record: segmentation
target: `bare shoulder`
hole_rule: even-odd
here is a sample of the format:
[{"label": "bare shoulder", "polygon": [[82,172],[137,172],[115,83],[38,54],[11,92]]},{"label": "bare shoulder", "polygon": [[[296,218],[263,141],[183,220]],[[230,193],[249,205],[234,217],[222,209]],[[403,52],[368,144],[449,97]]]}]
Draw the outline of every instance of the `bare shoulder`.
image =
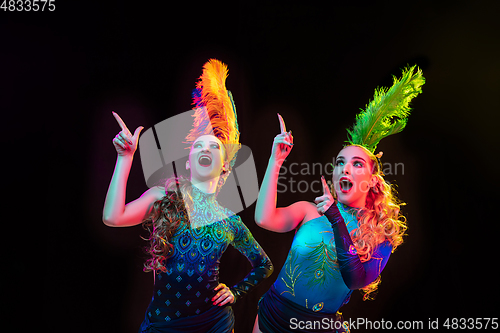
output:
[{"label": "bare shoulder", "polygon": [[314,203],[306,201],[299,201],[294,203],[287,207],[285,208],[291,211],[296,212],[300,217],[300,221],[301,221],[298,226],[312,219],[316,218],[320,216]]},{"label": "bare shoulder", "polygon": [[316,211],[316,206],[314,203],[306,201],[297,201],[289,206],[290,208],[297,209],[303,212],[304,212],[305,215],[312,212],[312,211]]},{"label": "bare shoulder", "polygon": [[149,189],[142,194],[141,197],[149,198],[154,201],[155,201],[159,200],[165,196],[165,188],[160,186],[154,186]]},{"label": "bare shoulder", "polygon": [[294,207],[304,212],[307,217],[308,214],[312,214],[314,213],[318,214],[318,209],[317,211],[316,206],[313,202],[307,201],[298,201],[290,205],[290,207]]},{"label": "bare shoulder", "polygon": [[320,217],[321,215],[318,213],[316,204],[312,202],[306,201],[301,201],[296,203],[300,203],[300,209],[304,211],[305,213],[304,218],[298,227],[299,228],[305,223],[313,219]]}]

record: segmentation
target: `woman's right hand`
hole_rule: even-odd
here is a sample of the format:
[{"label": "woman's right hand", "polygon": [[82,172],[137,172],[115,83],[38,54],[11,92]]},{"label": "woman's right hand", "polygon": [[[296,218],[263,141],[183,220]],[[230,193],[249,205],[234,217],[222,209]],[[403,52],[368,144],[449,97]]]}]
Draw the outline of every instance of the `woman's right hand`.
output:
[{"label": "woman's right hand", "polygon": [[137,148],[138,140],[140,133],[144,127],[140,126],[136,129],[133,136],[123,121],[117,113],[112,112],[113,115],[122,129],[115,137],[113,140],[113,144],[119,156],[133,156]]},{"label": "woman's right hand", "polygon": [[290,130],[288,133],[283,119],[280,114],[277,114],[280,122],[281,133],[276,136],[273,143],[272,152],[272,158],[276,161],[281,164],[286,158],[289,154],[293,146],[293,137]]}]

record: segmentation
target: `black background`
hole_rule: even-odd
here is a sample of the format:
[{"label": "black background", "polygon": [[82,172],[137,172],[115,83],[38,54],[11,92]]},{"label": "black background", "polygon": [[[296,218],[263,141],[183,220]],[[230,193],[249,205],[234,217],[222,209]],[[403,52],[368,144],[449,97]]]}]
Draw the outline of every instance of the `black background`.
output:
[{"label": "black background", "polygon": [[[418,319],[427,327],[429,319],[492,317],[499,314],[494,310],[497,297],[498,215],[497,209],[498,167],[497,129],[500,64],[498,1],[333,1],[321,4],[280,5],[233,2],[229,4],[120,1],[56,1],[55,12],[0,12],[0,88],[4,150],[4,188],[8,196],[4,254],[6,275],[12,277],[4,288],[14,293],[7,318],[23,332],[49,327],[56,332],[136,332],[152,294],[152,274],[142,273],[144,232],[140,227],[117,229],[104,226],[100,215],[116,156],[111,140],[120,131],[110,111],[118,112],[132,131],[138,126],[148,127],[191,108],[190,94],[206,60],[216,58],[229,65],[228,87],[234,94],[243,143],[252,149],[260,182],[263,177],[274,136],[280,131],[276,113],[282,114],[296,141],[287,163],[329,163],[340,150],[357,111],[366,105],[377,86],[389,86],[405,65],[420,65],[428,82],[412,104],[414,110],[405,132],[383,140],[378,149],[384,151],[383,163],[404,163],[404,171],[386,177],[397,185],[409,226],[407,241],[390,257],[376,301],[363,302],[357,291],[343,311],[345,318],[393,321]],[[275,280],[289,250],[294,233],[277,234],[259,228],[253,221],[255,203],[239,214],[276,265],[276,273],[235,306],[236,332],[250,332],[255,318],[257,301]],[[251,265],[231,247],[221,262],[221,281],[231,286],[248,273]],[[139,158],[136,154],[127,189],[127,200],[136,199],[146,188]],[[320,192],[291,190],[278,196],[279,207],[301,200],[313,200]],[[320,178],[320,174],[293,176],[309,183]]]}]

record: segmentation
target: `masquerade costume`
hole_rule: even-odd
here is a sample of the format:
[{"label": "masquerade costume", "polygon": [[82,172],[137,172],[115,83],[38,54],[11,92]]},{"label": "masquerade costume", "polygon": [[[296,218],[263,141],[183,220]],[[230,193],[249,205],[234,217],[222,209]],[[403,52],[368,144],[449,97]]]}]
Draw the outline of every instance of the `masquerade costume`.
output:
[{"label": "masquerade costume", "polygon": [[[290,330],[290,318],[299,318],[303,321],[317,321],[319,317],[337,318],[337,310],[349,301],[351,291],[343,281],[337,257],[335,240],[331,225],[325,215],[306,222],[300,227],[295,235],[287,258],[283,267],[271,289],[265,294],[259,303],[259,327],[262,332],[280,332]],[[342,216],[346,222],[349,232],[357,227],[357,222],[355,217],[356,211],[340,203],[337,203]],[[300,330],[304,332],[324,332],[324,330]]]},{"label": "masquerade costume", "polygon": [[240,218],[219,205],[214,194],[206,194],[193,186],[193,197],[194,209],[197,213],[192,220],[203,219],[204,225],[198,228],[193,228],[185,224],[178,228],[171,241],[174,246],[174,253],[165,263],[166,272],[156,272],[153,298],[146,312],[146,317],[139,332],[157,332],[153,329],[164,327],[165,331],[172,332],[180,331],[185,332],[230,332],[234,324],[234,319],[231,307],[227,305],[222,307],[212,304],[212,298],[218,292],[213,289],[219,284],[219,261],[229,244],[247,257],[253,267],[249,274],[240,282],[231,288],[236,300],[242,297],[261,281],[270,275],[272,268],[270,260]]},{"label": "masquerade costume", "polygon": [[[348,327],[341,325],[342,319],[338,311],[341,306],[348,303],[352,290],[363,288],[377,279],[386,264],[393,249],[388,239],[375,247],[369,260],[362,263],[351,238],[351,232],[360,226],[357,218],[358,210],[338,202],[331,205],[323,216],[310,220],[302,224],[296,233],[285,263],[272,287],[262,298],[259,303],[258,317],[260,330],[265,333],[293,331],[292,317],[304,322],[317,323],[318,325],[304,326],[300,328],[300,332],[339,332],[348,331]],[[349,144],[363,146],[373,153],[382,138],[399,132],[405,127],[410,111],[408,106],[411,99],[421,92],[420,86],[424,84],[424,79],[420,70],[413,74],[415,67],[403,71],[401,81],[395,78],[393,86],[389,89],[376,89],[373,101],[357,117],[355,126],[349,131]],[[341,322],[334,325],[324,323],[321,318],[329,318]]]},{"label": "masquerade costume", "polygon": [[[186,220],[189,212],[189,224],[184,220],[169,239],[172,246],[171,255],[163,262],[165,271],[155,270],[154,293],[139,332],[232,332],[234,325],[234,317],[230,303],[223,306],[213,305],[212,298],[219,292],[213,289],[219,285],[219,263],[222,255],[230,244],[246,257],[252,265],[252,269],[244,279],[230,289],[236,300],[242,297],[273,272],[272,263],[240,218],[231,211],[221,206],[216,199],[216,194],[208,194],[191,185],[192,207],[181,207],[182,216]],[[237,151],[239,147],[239,134],[233,102],[229,92],[225,90],[226,66],[220,62],[212,59],[205,64],[203,74],[193,95],[197,110],[195,114],[194,127],[186,138],[187,142],[193,142],[199,135],[214,134],[225,146],[230,166],[234,165]]]}]

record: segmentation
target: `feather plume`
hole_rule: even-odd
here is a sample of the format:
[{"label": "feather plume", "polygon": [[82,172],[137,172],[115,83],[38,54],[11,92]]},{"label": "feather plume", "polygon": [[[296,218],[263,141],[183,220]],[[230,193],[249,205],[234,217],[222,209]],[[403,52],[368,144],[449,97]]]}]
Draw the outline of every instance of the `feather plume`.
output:
[{"label": "feather plume", "polygon": [[410,101],[421,92],[421,86],[425,83],[425,79],[422,74],[421,70],[417,68],[416,73],[414,73],[416,66],[404,69],[401,79],[393,78],[393,85],[389,89],[383,88],[376,89],[373,100],[356,117],[356,121],[352,129],[347,129],[348,135],[347,143],[364,146],[373,153],[380,140],[390,135],[401,132],[406,126],[411,110],[409,106]]},{"label": "feather plume", "polygon": [[194,116],[194,122],[193,127],[186,137],[186,143],[192,144],[196,138],[202,135],[211,134],[217,137],[224,144],[231,167],[234,165],[237,152],[241,146],[239,142],[239,128],[237,122],[236,110],[231,92],[226,89],[225,82],[228,75],[228,70],[226,65],[218,60],[214,59],[210,59],[203,67],[203,72],[198,81],[192,95],[194,104],[196,109]]}]

